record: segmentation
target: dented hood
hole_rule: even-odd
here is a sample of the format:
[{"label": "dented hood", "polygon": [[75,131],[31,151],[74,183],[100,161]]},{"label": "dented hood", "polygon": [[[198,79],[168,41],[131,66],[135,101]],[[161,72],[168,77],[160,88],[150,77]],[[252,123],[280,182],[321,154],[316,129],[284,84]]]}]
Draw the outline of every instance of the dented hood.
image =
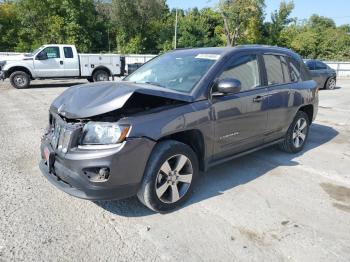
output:
[{"label": "dented hood", "polygon": [[88,84],[73,86],[65,91],[53,101],[50,110],[63,116],[70,119],[78,119],[87,118],[100,115],[106,113],[122,108],[131,97],[135,93],[152,96],[166,98],[178,101],[187,102],[193,102],[193,96],[165,88],[146,84],[138,84],[122,81],[120,82],[103,82]]}]

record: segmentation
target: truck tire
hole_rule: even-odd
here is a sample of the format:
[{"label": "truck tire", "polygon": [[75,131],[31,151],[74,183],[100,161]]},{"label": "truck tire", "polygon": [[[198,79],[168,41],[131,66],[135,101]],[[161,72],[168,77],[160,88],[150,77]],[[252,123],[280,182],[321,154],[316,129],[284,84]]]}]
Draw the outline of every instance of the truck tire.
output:
[{"label": "truck tire", "polygon": [[26,72],[22,71],[14,71],[10,76],[10,81],[11,85],[15,88],[20,89],[28,88],[30,84],[30,77]]},{"label": "truck tire", "polygon": [[166,140],[158,143],[151,154],[146,167],[142,183],[137,195],[140,201],[149,208],[157,212],[167,212],[175,209],[182,205],[189,197],[193,191],[193,187],[198,176],[198,160],[196,155],[192,149],[187,145],[173,140]]},{"label": "truck tire", "polygon": [[281,150],[282,150],[288,153],[297,153],[303,150],[307,140],[309,132],[310,121],[308,116],[305,112],[301,111],[298,111],[294,119],[287,132],[283,142],[279,144]]},{"label": "truck tire", "polygon": [[109,81],[110,74],[106,71],[101,69],[96,70],[93,74],[92,79],[93,77],[93,82],[105,81]]},{"label": "truck tire", "polygon": [[331,90],[335,89],[336,85],[336,79],[332,77],[328,79],[326,83],[326,88],[327,90]]}]

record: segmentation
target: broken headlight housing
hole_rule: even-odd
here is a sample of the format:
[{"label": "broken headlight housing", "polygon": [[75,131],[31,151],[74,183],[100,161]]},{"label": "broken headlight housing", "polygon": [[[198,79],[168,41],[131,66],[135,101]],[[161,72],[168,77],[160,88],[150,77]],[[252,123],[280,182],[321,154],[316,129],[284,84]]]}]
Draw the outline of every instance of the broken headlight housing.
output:
[{"label": "broken headlight housing", "polygon": [[130,126],[124,125],[118,125],[117,123],[103,122],[88,122],[83,129],[83,136],[81,142],[82,145],[111,145],[120,143],[124,141],[129,131]]}]

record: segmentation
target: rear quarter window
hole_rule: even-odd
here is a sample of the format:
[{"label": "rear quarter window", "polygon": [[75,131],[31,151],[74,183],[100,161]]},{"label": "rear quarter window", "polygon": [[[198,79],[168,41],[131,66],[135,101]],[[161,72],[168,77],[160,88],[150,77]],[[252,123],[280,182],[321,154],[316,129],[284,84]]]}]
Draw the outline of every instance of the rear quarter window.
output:
[{"label": "rear quarter window", "polygon": [[299,61],[292,57],[289,57],[289,62],[291,77],[291,81],[294,82],[300,82],[304,80],[302,79],[306,77],[304,76],[303,78],[303,76],[305,73],[306,72],[302,73],[303,68],[305,72],[306,69],[305,66],[301,61]]}]

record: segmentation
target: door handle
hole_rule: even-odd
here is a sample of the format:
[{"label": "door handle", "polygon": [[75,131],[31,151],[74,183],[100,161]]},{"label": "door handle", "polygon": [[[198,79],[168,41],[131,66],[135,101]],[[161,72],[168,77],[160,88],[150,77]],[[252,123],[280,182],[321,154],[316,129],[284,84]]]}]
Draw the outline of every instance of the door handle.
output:
[{"label": "door handle", "polygon": [[60,61],[60,64],[63,65],[63,61]]},{"label": "door handle", "polygon": [[263,101],[266,96],[258,96],[254,98],[253,101],[254,102],[259,102]]}]

